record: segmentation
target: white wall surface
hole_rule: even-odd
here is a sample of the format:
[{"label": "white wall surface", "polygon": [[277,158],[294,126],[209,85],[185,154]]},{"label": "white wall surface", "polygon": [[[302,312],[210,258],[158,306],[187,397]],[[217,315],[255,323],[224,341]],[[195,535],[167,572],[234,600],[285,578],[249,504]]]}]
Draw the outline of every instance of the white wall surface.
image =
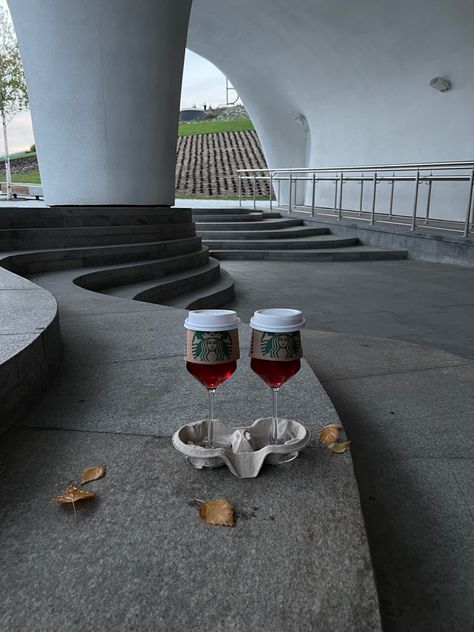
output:
[{"label": "white wall surface", "polygon": [[8,0],[21,49],[29,92],[35,137],[47,204],[108,205],[112,204],[171,205],[174,201],[175,155],[182,68],[191,0],[32,0]]},{"label": "white wall surface", "polygon": [[[270,167],[328,166],[474,159],[474,1],[468,0],[337,0],[193,0],[187,47],[215,63],[230,79],[239,92],[257,128]],[[466,190],[433,185],[433,214],[446,217],[464,217]],[[411,210],[412,194],[407,185],[395,194],[395,210],[402,213]],[[428,85],[432,78],[439,75],[449,78],[454,89],[446,93],[437,92]],[[329,206],[333,203],[333,192],[328,188],[320,202]],[[308,131],[297,120],[301,114],[307,119]],[[354,203],[358,205],[358,191],[353,190]],[[380,195],[388,199],[388,188],[385,193],[380,186]]]}]

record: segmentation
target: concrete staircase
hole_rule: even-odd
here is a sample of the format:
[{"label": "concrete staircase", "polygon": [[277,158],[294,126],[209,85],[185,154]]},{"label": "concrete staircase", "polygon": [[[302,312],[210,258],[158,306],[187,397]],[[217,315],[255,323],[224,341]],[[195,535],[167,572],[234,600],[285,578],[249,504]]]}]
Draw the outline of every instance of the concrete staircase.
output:
[{"label": "concrete staircase", "polygon": [[407,258],[407,251],[383,249],[361,245],[357,237],[335,237],[327,227],[313,227],[305,226],[303,220],[292,218],[282,218],[281,213],[253,211],[241,208],[207,208],[192,210],[197,231],[213,256],[218,259],[313,261],[351,261],[397,259]]},{"label": "concrete staircase", "polygon": [[233,281],[220,267],[219,262],[209,256],[209,249],[201,244],[201,238],[196,236],[190,209],[179,209],[140,207],[84,208],[66,207],[44,208],[0,208],[0,256],[3,267],[22,275],[65,269],[90,268],[89,272],[76,276],[75,283],[84,288],[120,297],[187,308],[219,306],[233,297]]}]

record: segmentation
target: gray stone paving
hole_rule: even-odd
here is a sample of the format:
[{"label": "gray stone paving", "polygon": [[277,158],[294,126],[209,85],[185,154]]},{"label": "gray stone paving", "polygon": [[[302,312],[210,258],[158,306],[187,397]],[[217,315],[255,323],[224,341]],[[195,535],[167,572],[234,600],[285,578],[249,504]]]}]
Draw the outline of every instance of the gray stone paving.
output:
[{"label": "gray stone paving", "polygon": [[[236,279],[236,297],[232,304],[245,319],[256,305],[289,305],[304,308],[310,327],[335,328],[363,335],[304,330],[303,337],[304,354],[336,406],[349,436],[377,581],[384,631],[393,632],[465,632],[474,628],[474,615],[471,607],[474,572],[472,537],[474,522],[474,432],[472,421],[474,410],[474,352],[469,288],[473,272],[460,268],[411,262],[316,266],[271,264],[259,264],[225,263]],[[370,334],[385,327],[387,337],[406,338],[399,328],[405,324],[405,313],[417,332],[409,336],[423,346],[402,341],[374,338]],[[397,304],[391,293],[401,296],[402,287],[409,298]],[[259,289],[251,290],[249,279],[262,279]],[[343,315],[344,321],[330,321],[336,310]],[[463,355],[454,355],[443,350],[455,348]],[[353,321],[351,312],[359,312],[360,318]],[[303,278],[308,286],[302,290]]]},{"label": "gray stone paving", "polygon": [[[45,273],[32,279],[53,292],[58,299],[64,343],[64,362],[45,397],[25,419],[2,436],[0,458],[0,630],[11,632],[79,632],[90,629],[118,632],[126,630],[180,632],[205,629],[214,632],[258,630],[352,632],[380,631],[380,618],[368,546],[350,454],[334,456],[315,442],[295,461],[285,466],[265,468],[256,480],[236,480],[227,469],[196,471],[172,448],[169,435],[183,423],[206,415],[206,391],[186,372],[182,356],[184,312],[91,293],[71,284],[75,272]],[[242,422],[270,412],[270,390],[247,369],[248,327],[242,327],[243,358],[234,377],[218,391],[215,411],[229,421]],[[297,377],[281,390],[281,412],[304,420],[312,430],[339,417],[306,362]],[[90,485],[98,500],[79,508],[77,525],[71,512],[50,500],[78,476],[85,466],[106,463],[107,477]],[[235,529],[211,527],[199,523],[192,498],[211,498],[227,496],[238,510]]]},{"label": "gray stone paving", "polygon": [[408,260],[404,261],[360,262],[352,263],[255,262],[225,261],[222,266],[230,272],[236,283],[236,299],[228,305],[238,307],[243,318],[247,321],[255,308],[279,305],[284,298],[290,297],[294,306],[304,310],[309,328],[347,334],[391,338],[444,349],[458,355],[474,359],[474,269]]}]

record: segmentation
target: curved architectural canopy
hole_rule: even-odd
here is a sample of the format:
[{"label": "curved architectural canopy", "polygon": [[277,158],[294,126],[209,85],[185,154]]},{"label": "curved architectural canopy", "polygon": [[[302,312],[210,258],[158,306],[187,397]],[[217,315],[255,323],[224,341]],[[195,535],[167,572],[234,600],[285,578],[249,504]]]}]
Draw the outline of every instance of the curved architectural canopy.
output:
[{"label": "curved architectural canopy", "polygon": [[[173,204],[175,146],[180,84],[186,33],[188,47],[213,62],[228,76],[246,104],[260,136],[270,167],[292,167],[463,160],[470,160],[474,152],[474,3],[470,0],[381,0],[375,4],[372,0],[193,0],[188,30],[190,0],[106,0],[65,2],[61,0],[9,0],[25,64],[40,163],[49,204]],[[432,89],[449,85],[451,89]]]}]

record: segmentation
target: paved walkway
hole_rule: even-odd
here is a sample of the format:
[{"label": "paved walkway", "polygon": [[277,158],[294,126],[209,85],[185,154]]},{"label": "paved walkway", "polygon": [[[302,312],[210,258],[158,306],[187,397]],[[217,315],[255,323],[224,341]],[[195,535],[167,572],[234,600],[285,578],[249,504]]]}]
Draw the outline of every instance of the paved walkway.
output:
[{"label": "paved walkway", "polygon": [[[236,281],[236,296],[231,306],[247,319],[255,307],[285,305],[304,309],[310,330],[304,332],[305,355],[333,401],[349,435],[377,581],[384,630],[390,632],[465,632],[474,628],[474,616],[471,606],[474,581],[474,556],[472,546],[474,519],[473,415],[474,405],[473,270],[409,261],[318,265],[301,263],[223,262]],[[454,350],[460,355],[450,354],[443,349]]]},{"label": "paved walkway", "polygon": [[[47,394],[23,422],[3,435],[0,449],[0,631],[4,632],[81,632],[91,629],[107,632],[189,632],[246,632],[252,630],[354,632],[380,631],[380,619],[371,563],[351,456],[331,454],[316,441],[296,461],[280,467],[265,467],[258,479],[237,480],[225,469],[197,472],[172,448],[169,435],[184,423],[205,416],[206,392],[185,370],[182,356],[184,311],[92,293],[71,284],[83,270],[43,274],[32,278],[57,296],[64,342],[64,361]],[[242,327],[242,355],[237,372],[216,394],[216,414],[236,425],[269,413],[269,391],[248,367],[249,330]],[[281,411],[302,420],[314,431],[339,417],[307,363],[281,394]],[[98,497],[91,505],[78,506],[78,520],[50,500],[87,466],[104,463],[108,466],[106,478],[91,484]],[[206,526],[198,521],[194,498],[215,498],[227,496],[237,509],[236,529]]]}]

